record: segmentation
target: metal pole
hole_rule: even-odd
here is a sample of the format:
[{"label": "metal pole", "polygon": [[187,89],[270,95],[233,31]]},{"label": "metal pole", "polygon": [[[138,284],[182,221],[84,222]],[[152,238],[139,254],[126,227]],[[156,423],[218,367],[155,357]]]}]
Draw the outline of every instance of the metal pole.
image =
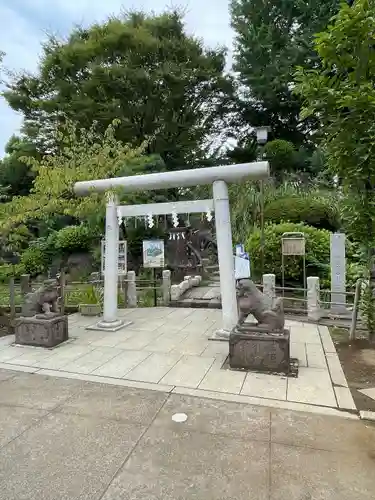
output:
[{"label": "metal pole", "polygon": [[351,340],[355,340],[356,336],[356,329],[358,313],[360,299],[361,293],[362,279],[358,279],[356,284],[355,295],[353,307],[351,324],[350,328],[349,339]]},{"label": "metal pole", "polygon": [[265,271],[264,268],[265,267],[264,256],[265,241],[264,226],[264,183],[261,179],[260,183],[261,211],[261,242],[261,263],[262,277]]}]

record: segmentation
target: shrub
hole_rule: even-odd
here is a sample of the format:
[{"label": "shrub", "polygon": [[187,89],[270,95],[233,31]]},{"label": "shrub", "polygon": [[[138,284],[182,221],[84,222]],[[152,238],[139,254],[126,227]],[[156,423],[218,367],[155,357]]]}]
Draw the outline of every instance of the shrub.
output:
[{"label": "shrub", "polygon": [[25,270],[22,264],[10,265],[12,264],[4,264],[0,265],[0,283],[8,283],[11,277],[18,278],[23,274],[25,273]]},{"label": "shrub", "polygon": [[[282,275],[282,263],[281,242],[282,234],[286,232],[303,232],[306,240],[306,266],[307,276],[318,276],[326,280],[329,272],[330,248],[330,233],[325,230],[315,228],[304,224],[283,223],[281,224],[267,224],[265,227],[265,246],[264,250],[265,262],[265,272],[276,274],[276,278],[280,283]],[[249,235],[247,241],[246,248],[250,255],[252,273],[255,278],[259,278],[261,274],[261,234],[258,228]],[[284,258],[285,272],[285,280],[289,281],[302,283],[303,279],[303,261],[302,257],[296,256],[288,256]]]},{"label": "shrub", "polygon": [[49,263],[49,258],[47,253],[41,248],[37,246],[31,246],[22,254],[20,263],[23,267],[26,273],[32,275],[30,276],[35,276],[39,274],[43,274],[47,271]]},{"label": "shrub", "polygon": [[68,226],[62,229],[55,233],[54,238],[54,244],[56,249],[60,252],[70,254],[70,253],[86,251],[90,248],[93,236],[88,226],[82,225],[78,226]]},{"label": "shrub", "polygon": [[264,212],[264,217],[265,221],[275,223],[288,222],[297,223],[302,222],[308,225],[321,229],[326,229],[333,232],[337,231],[340,227],[339,213],[330,199],[311,195],[309,196],[297,195],[295,196],[283,197],[273,200],[266,204]]}]

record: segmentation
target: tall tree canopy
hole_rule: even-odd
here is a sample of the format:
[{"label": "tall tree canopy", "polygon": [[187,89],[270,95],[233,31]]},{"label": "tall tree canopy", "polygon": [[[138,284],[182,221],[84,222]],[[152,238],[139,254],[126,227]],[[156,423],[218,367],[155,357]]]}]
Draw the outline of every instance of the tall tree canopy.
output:
[{"label": "tall tree canopy", "polygon": [[313,46],[313,35],[326,27],[330,18],[337,12],[341,0],[231,0],[232,25],[235,31],[235,42],[234,69],[239,75],[243,97],[243,122],[252,126],[265,125],[272,126],[272,137],[290,141],[297,145],[303,143],[311,123],[305,122],[302,126],[299,116],[301,108],[301,100],[292,92],[295,82],[294,73],[296,65],[312,69],[320,63]]},{"label": "tall tree canopy", "polygon": [[[296,90],[304,100],[303,116],[307,118],[313,115],[319,120],[321,140],[327,155],[327,161],[332,173],[338,178],[346,198],[344,218],[347,232],[366,247],[368,258],[369,274],[372,267],[371,258],[375,244],[375,92],[374,84],[375,80],[375,0],[356,0],[352,6],[344,4],[327,31],[317,35],[316,47],[321,62],[320,69],[307,70],[300,68],[297,74],[298,83]],[[375,338],[375,297],[371,289],[367,320],[371,334]]]},{"label": "tall tree canopy", "polygon": [[23,138],[12,136],[5,147],[5,157],[1,160],[0,158],[0,186],[5,189],[8,196],[25,195],[29,194],[33,181],[35,175],[25,159],[31,157],[39,159],[40,155],[33,143]]},{"label": "tall tree canopy", "polygon": [[25,114],[24,131],[29,137],[37,138],[45,146],[51,143],[51,131],[60,123],[68,119],[77,123],[79,127],[87,129],[96,121],[99,131],[104,132],[113,120],[119,118],[121,123],[116,131],[116,138],[124,143],[138,147],[147,137],[155,136],[147,147],[147,154],[159,153],[170,170],[193,162],[205,142],[224,129],[222,121],[233,106],[233,83],[231,77],[224,75],[225,59],[225,49],[207,50],[199,40],[185,33],[183,20],[178,11],[155,16],[134,12],[120,17],[111,18],[103,24],[96,24],[87,29],[76,28],[65,42],[52,36],[43,47],[43,53],[37,75],[24,73],[9,82],[4,97],[12,108]]}]

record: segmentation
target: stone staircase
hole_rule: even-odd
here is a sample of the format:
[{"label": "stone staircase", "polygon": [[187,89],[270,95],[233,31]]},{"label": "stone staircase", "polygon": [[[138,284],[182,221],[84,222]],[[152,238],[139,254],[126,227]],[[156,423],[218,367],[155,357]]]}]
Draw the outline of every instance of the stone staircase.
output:
[{"label": "stone staircase", "polygon": [[170,303],[170,307],[203,308],[208,308],[221,309],[220,282],[220,274],[218,265],[206,265],[204,268],[205,273],[202,282],[200,286],[188,290],[177,300]]}]

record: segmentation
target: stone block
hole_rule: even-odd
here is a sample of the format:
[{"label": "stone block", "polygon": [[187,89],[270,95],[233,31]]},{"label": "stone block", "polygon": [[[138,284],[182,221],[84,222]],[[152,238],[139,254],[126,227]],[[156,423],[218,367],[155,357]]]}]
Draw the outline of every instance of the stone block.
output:
[{"label": "stone block", "polygon": [[240,331],[235,329],[230,333],[229,344],[229,363],[231,368],[236,369],[263,371],[273,373],[283,373],[288,374],[290,369],[290,332],[286,329],[282,332],[272,332],[272,333],[257,331]]},{"label": "stone block", "polygon": [[200,282],[199,277],[193,277],[191,281],[192,281],[192,286],[195,287],[199,286]]},{"label": "stone block", "polygon": [[181,291],[179,285],[172,285],[171,288],[171,300],[174,301],[178,300],[179,299],[181,295]]},{"label": "stone block", "polygon": [[15,343],[22,345],[29,345],[43,347],[53,347],[67,340],[68,338],[68,317],[66,316],[59,315],[51,317],[43,317],[43,315],[38,315],[33,317],[21,317],[16,321],[15,328]]}]

